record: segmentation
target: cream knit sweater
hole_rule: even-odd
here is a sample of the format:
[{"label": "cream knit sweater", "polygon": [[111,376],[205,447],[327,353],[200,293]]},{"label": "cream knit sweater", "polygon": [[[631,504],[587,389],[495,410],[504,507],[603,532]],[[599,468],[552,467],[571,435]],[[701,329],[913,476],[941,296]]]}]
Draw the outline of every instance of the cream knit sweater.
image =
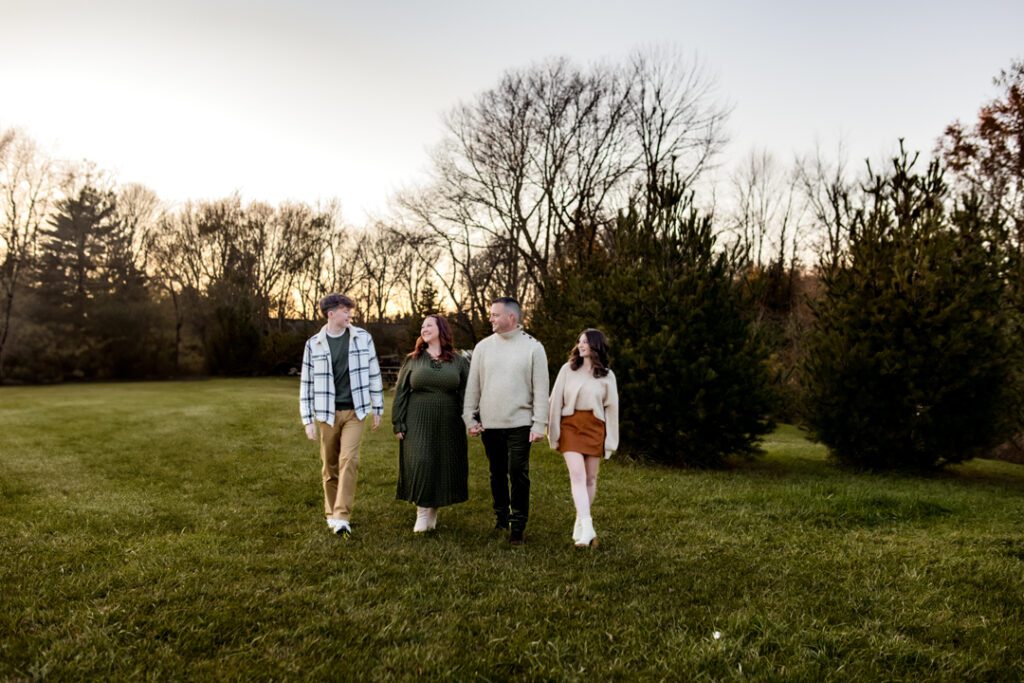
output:
[{"label": "cream knit sweater", "polygon": [[619,403],[615,375],[610,369],[606,376],[599,378],[594,377],[592,373],[581,368],[574,371],[568,362],[561,367],[550,396],[548,439],[552,449],[557,449],[560,436],[560,421],[563,416],[568,417],[576,411],[593,411],[595,417],[604,422],[606,435],[604,447],[606,459],[618,448],[619,438]]},{"label": "cream knit sweater", "polygon": [[549,383],[546,354],[541,343],[518,327],[508,333],[495,333],[480,341],[473,350],[465,396],[463,418],[468,428],[478,423],[474,415],[479,413],[479,421],[485,429],[530,426],[532,432],[543,435],[547,422],[547,408]]}]

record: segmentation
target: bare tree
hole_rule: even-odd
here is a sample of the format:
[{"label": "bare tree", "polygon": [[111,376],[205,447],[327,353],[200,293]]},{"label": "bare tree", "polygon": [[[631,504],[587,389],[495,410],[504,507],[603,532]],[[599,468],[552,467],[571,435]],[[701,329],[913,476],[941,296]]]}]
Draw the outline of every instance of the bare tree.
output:
[{"label": "bare tree", "polygon": [[149,274],[151,279],[170,300],[174,316],[175,336],[172,358],[174,375],[180,372],[180,358],[184,325],[186,317],[185,293],[198,294],[200,283],[200,271],[194,259],[198,236],[194,216],[194,205],[189,204],[180,213],[165,213],[157,221],[152,230],[147,232],[145,250],[150,262]]},{"label": "bare tree", "polygon": [[408,192],[400,196],[399,203],[406,213],[407,223],[403,233],[416,252],[422,255],[435,254],[435,258],[423,259],[423,263],[441,286],[441,292],[451,304],[455,313],[455,323],[475,344],[478,329],[482,327],[489,301],[488,294],[494,290],[495,271],[485,265],[482,255],[487,249],[484,237],[477,234],[469,225],[445,219],[444,212],[433,205],[439,196],[428,189],[422,192]]},{"label": "bare tree", "polygon": [[318,314],[318,301],[327,292],[352,292],[359,286],[359,263],[356,255],[357,247],[352,231],[342,220],[341,207],[337,200],[331,200],[313,207],[313,215],[307,242],[302,245],[305,254],[297,263],[297,267],[290,280],[289,289],[293,294],[297,303],[296,309],[299,317],[305,320],[317,319]]},{"label": "bare tree", "polygon": [[629,80],[632,84],[629,96],[630,121],[640,157],[637,163],[642,173],[648,207],[656,210],[661,203],[657,196],[665,175],[675,173],[684,187],[691,188],[712,165],[727,142],[724,127],[731,111],[729,107],[715,100],[715,82],[697,59],[687,59],[676,51],[667,49],[635,52],[629,64]]},{"label": "bare tree", "polygon": [[[459,284],[440,277],[453,302],[457,297],[471,307],[487,306],[479,292],[492,289],[529,301],[541,294],[554,268],[565,259],[586,257],[619,209],[624,208],[638,187],[653,197],[667,173],[692,182],[706,169],[723,143],[722,124],[729,112],[710,100],[711,82],[699,68],[665,53],[639,53],[623,68],[595,67],[584,72],[563,58],[504,74],[497,86],[452,110],[445,119],[446,135],[433,156],[433,181],[423,192],[406,194],[400,202],[418,229],[435,234],[437,246],[449,253],[452,272],[462,280]],[[482,287],[473,264],[487,267],[487,286]]]},{"label": "bare tree", "polygon": [[201,284],[206,287],[215,282],[221,282],[234,277],[248,278],[252,275],[255,264],[254,251],[246,239],[245,228],[245,216],[240,197],[236,194],[226,198],[200,203],[196,206],[195,223],[198,240],[191,260],[197,264],[202,275]]},{"label": "bare tree", "polygon": [[819,266],[831,271],[841,265],[848,238],[853,209],[851,204],[857,185],[848,173],[845,155],[840,143],[834,163],[827,160],[819,146],[814,155],[803,159],[798,163],[797,178],[810,214],[814,222],[814,238],[812,242]]},{"label": "bare tree", "polygon": [[138,269],[148,272],[153,265],[147,248],[151,242],[150,235],[155,229],[162,216],[164,208],[157,194],[149,188],[140,184],[129,184],[119,188],[117,195],[117,213],[119,221],[127,234],[132,256]]},{"label": "bare tree", "polygon": [[732,201],[728,227],[752,262],[758,266],[766,266],[770,263],[777,263],[781,266],[791,268],[796,266],[800,258],[803,234],[802,218],[805,205],[799,192],[800,176],[799,170],[787,172],[767,150],[752,150],[742,167],[731,176]]},{"label": "bare tree", "polygon": [[361,269],[361,278],[367,317],[376,321],[384,321],[392,307],[394,297],[413,264],[415,255],[402,235],[380,222],[376,222],[363,231],[358,240],[357,258]]},{"label": "bare tree", "polygon": [[277,218],[280,235],[280,275],[272,293],[272,303],[276,306],[279,329],[287,316],[299,312],[302,307],[301,297],[296,297],[296,286],[303,273],[316,261],[323,250],[323,245],[326,239],[325,232],[331,218],[316,208],[303,204],[285,204],[278,208]]},{"label": "bare tree", "polygon": [[255,293],[262,309],[260,318],[269,321],[271,310],[275,311],[280,325],[285,317],[288,306],[288,290],[297,272],[303,268],[307,260],[311,258],[311,249],[316,243],[311,239],[315,218],[312,208],[300,203],[284,203],[276,209],[264,203],[252,203],[245,209],[244,237],[253,256],[254,267],[252,276]]},{"label": "bare tree", "polygon": [[9,130],[0,132],[0,200],[3,222],[0,226],[0,323],[0,378],[2,378],[4,353],[9,336],[14,305],[18,293],[23,285],[26,272],[36,254],[41,226],[45,220],[50,208],[54,191],[54,174],[51,162],[42,155],[33,141],[22,134]]},{"label": "bare tree", "polygon": [[404,275],[398,285],[404,297],[409,313],[415,315],[425,286],[429,283],[436,293],[436,283],[439,282],[438,272],[445,267],[441,262],[444,257],[444,252],[437,240],[432,238],[430,232],[420,231],[401,224],[397,224],[390,228],[398,239],[403,243],[403,247],[408,253],[408,260]]}]

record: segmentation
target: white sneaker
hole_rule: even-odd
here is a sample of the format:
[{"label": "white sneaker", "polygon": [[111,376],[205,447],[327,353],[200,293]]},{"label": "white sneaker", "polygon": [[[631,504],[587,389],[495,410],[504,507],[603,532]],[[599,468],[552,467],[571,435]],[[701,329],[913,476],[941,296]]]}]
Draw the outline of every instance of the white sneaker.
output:
[{"label": "white sneaker", "polygon": [[574,524],[573,534],[572,536],[574,543],[578,542],[579,540],[582,529],[581,522],[581,518],[577,517]]},{"label": "white sneaker", "polygon": [[336,524],[334,530],[336,535],[340,537],[346,537],[350,536],[352,532],[350,524],[347,520],[335,520]]}]

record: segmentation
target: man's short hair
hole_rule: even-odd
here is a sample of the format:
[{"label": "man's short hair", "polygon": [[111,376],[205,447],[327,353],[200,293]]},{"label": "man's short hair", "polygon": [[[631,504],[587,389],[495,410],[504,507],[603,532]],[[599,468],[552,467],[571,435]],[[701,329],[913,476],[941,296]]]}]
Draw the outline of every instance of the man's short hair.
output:
[{"label": "man's short hair", "polygon": [[493,300],[491,304],[503,304],[506,310],[514,315],[517,321],[517,322],[522,322],[522,312],[521,307],[518,301],[511,297],[498,297]]},{"label": "man's short hair", "polygon": [[345,295],[337,293],[332,293],[323,297],[320,301],[319,305],[323,314],[326,315],[328,311],[338,307],[343,307],[350,310],[355,308],[355,302],[349,297]]}]

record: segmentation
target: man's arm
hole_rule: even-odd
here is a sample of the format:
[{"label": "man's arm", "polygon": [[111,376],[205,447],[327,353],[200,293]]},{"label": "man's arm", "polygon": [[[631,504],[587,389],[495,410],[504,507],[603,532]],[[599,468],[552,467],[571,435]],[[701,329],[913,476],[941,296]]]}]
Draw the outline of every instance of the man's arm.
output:
[{"label": "man's arm", "polygon": [[367,333],[368,340],[369,360],[368,358],[369,373],[371,408],[373,415],[373,422],[372,427],[375,431],[379,426],[384,411],[383,400],[383,390],[382,377],[372,337]]},{"label": "man's arm", "polygon": [[537,341],[532,358],[532,376],[531,380],[533,393],[532,402],[532,422],[530,438],[531,442],[543,439],[548,420],[548,405],[549,381],[546,353],[542,345]]},{"label": "man's arm", "polygon": [[311,359],[310,345],[307,340],[304,350],[300,379],[300,416],[305,428],[305,432],[308,438],[312,440],[316,438],[316,431],[314,401],[314,371]]}]

